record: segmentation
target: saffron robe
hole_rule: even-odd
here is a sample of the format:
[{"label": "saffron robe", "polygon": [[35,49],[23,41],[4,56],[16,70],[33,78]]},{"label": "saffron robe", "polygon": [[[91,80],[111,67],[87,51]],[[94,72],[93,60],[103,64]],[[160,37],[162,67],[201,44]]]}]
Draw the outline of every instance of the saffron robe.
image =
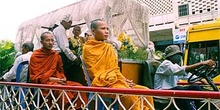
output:
[{"label": "saffron robe", "polygon": [[[61,58],[59,54],[53,50],[50,50],[50,51],[40,48],[42,49],[35,50],[32,55],[30,61],[29,71],[30,77],[31,82],[36,83],[54,85],[61,85],[61,84],[55,81],[50,81],[49,79],[50,77],[61,78],[66,78],[64,74],[63,65]],[[62,85],[75,86],[83,86],[79,83],[70,81],[66,81],[66,83]],[[75,100],[73,99],[77,96],[77,92],[66,91],[70,99]],[[87,97],[85,93],[81,93],[82,99],[83,99],[86,104],[87,102]],[[55,96],[59,96],[62,91],[63,90],[55,90],[54,93]],[[77,107],[77,109],[81,107],[82,101],[81,103],[80,99],[76,101]],[[42,91],[44,95],[48,95],[47,94],[49,90],[47,89],[42,90]],[[68,105],[68,101],[66,97],[65,96],[64,103],[66,105]],[[58,104],[61,105],[62,103],[62,97],[59,101],[58,99]]]},{"label": "saffron robe", "polygon": [[[82,58],[85,63],[86,66],[89,74],[92,81],[92,86],[99,87],[121,88],[142,89],[148,89],[148,88],[143,86],[137,85],[130,87],[128,83],[124,80],[126,79],[122,74],[118,65],[118,61],[116,53],[112,45],[104,42],[102,41],[90,40],[85,43],[83,49]],[[138,96],[132,96],[124,95],[120,97],[123,104],[126,108],[127,109],[132,106],[132,104],[136,102],[138,100]],[[141,109],[140,104],[140,102],[134,106],[132,110],[139,110]],[[153,99],[152,97],[147,97],[148,101],[150,102],[152,106],[154,106]],[[146,110],[150,109],[149,105],[145,104],[145,106]],[[114,96],[111,97],[114,98]]]}]

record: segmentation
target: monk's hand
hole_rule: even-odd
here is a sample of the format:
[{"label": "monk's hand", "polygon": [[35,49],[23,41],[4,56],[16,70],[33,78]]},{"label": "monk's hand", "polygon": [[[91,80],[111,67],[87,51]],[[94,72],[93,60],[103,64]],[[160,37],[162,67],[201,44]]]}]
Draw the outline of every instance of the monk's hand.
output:
[{"label": "monk's hand", "polygon": [[53,77],[49,77],[49,81],[57,82],[57,83],[61,84],[65,84],[66,82],[66,78],[59,78]]},{"label": "monk's hand", "polygon": [[136,85],[136,84],[132,82],[134,81],[127,79],[125,79],[125,80],[129,86],[129,87],[134,88],[132,87]]},{"label": "monk's hand", "polygon": [[62,81],[66,82],[68,80],[65,78],[61,78]]},{"label": "monk's hand", "polygon": [[63,85],[66,84],[66,78],[59,78],[58,84],[59,83]]},{"label": "monk's hand", "polygon": [[51,81],[58,82],[59,80],[59,78],[53,77],[49,77],[49,81]]}]

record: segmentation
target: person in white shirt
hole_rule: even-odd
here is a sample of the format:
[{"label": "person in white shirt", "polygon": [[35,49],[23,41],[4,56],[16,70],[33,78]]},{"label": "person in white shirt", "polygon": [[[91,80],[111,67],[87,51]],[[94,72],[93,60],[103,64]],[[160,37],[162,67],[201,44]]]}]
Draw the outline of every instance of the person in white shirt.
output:
[{"label": "person in white shirt", "polygon": [[[23,44],[22,47],[22,55],[19,55],[15,60],[13,64],[13,65],[10,70],[3,75],[0,79],[2,81],[11,81],[16,78],[16,71],[18,66],[21,62],[28,61],[29,63],[30,59],[30,58],[33,52],[34,44],[31,42],[27,42]],[[27,76],[28,68],[27,65],[24,69],[23,67],[24,71],[22,71],[20,78],[21,81],[25,81],[26,78],[27,80]]]},{"label": "person in white shirt", "polygon": [[67,15],[65,15],[61,20],[59,26],[54,29],[53,28],[53,32],[52,30],[55,39],[54,40],[54,45],[53,49],[59,53],[62,59],[64,72],[66,77],[67,77],[67,80],[69,80],[73,81],[72,77],[74,77],[72,70],[71,72],[71,67],[72,63],[80,63],[79,57],[78,59],[77,56],[73,54],[74,53],[70,50],[69,45],[68,37],[66,33],[66,30],[70,29],[71,27],[72,22],[71,17],[69,14]]},{"label": "person in white shirt", "polygon": [[[169,45],[165,50],[165,59],[159,66],[156,71],[154,79],[154,89],[160,89],[179,90],[196,90],[194,91],[202,90],[201,86],[197,85],[193,84],[195,85],[183,86],[178,86],[177,84],[179,80],[183,75],[187,76],[190,71],[194,70],[199,67],[203,65],[207,65],[211,67],[216,63],[212,60],[208,60],[194,64],[186,66],[182,66],[182,56],[183,54],[178,45]],[[191,102],[196,103],[194,104],[198,106],[200,102],[198,100],[193,102],[193,101],[186,99],[175,99],[176,102],[178,106],[181,110],[195,110],[196,108]]]}]

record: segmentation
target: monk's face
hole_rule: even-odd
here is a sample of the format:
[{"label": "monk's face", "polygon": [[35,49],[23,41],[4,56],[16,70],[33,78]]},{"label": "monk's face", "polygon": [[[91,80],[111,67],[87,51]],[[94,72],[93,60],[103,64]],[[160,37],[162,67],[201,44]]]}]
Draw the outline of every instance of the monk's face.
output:
[{"label": "monk's face", "polygon": [[41,42],[42,45],[44,49],[49,50],[51,50],[53,48],[54,42],[53,35],[51,34],[46,34],[45,33],[44,38]]},{"label": "monk's face", "polygon": [[109,28],[107,23],[103,21],[98,21],[98,24],[96,29],[92,29],[94,36],[96,40],[101,41],[107,40],[107,39],[109,35]]}]

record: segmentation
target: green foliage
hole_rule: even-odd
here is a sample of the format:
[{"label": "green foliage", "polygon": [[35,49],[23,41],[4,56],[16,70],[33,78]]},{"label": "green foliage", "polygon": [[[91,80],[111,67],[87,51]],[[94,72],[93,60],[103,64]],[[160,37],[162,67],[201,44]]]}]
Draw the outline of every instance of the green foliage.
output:
[{"label": "green foliage", "polygon": [[16,53],[14,48],[14,44],[10,41],[6,40],[5,42],[5,40],[1,40],[0,43],[0,76],[2,76],[2,72],[7,70],[12,65],[14,61],[14,57]]},{"label": "green foliage", "polygon": [[119,59],[125,59],[140,60],[147,60],[147,56],[148,56],[146,49],[143,47],[137,47],[133,42],[132,38],[125,33],[127,32],[123,32],[119,34],[118,39],[118,40],[122,42],[122,44],[120,50],[118,50],[118,55]]},{"label": "green foliage", "polygon": [[146,60],[147,58],[147,51],[144,49],[146,48],[140,47],[135,51],[132,50],[134,49],[129,49],[129,48],[122,50],[118,50],[118,54],[119,58],[123,59],[127,59],[140,60]]},{"label": "green foliage", "polygon": [[156,54],[160,59],[161,61],[165,60],[165,56],[163,52],[158,50],[158,51],[155,52],[155,56]]}]

